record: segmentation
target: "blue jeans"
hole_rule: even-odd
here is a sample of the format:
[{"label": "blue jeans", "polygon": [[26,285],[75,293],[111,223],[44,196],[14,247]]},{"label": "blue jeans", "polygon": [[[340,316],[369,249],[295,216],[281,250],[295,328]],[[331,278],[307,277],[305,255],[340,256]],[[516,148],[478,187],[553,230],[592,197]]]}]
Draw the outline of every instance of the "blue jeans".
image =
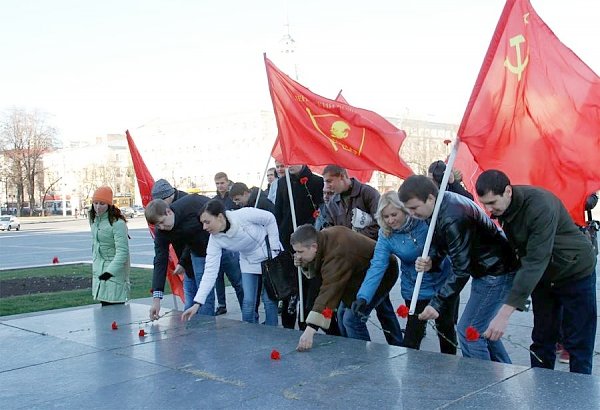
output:
[{"label": "blue jeans", "polygon": [[466,341],[466,330],[468,326],[474,327],[480,334],[484,333],[506,299],[511,289],[514,276],[513,272],[498,276],[489,275],[472,279],[470,298],[460,319],[457,326],[458,337],[463,356],[511,364],[512,362],[501,340],[495,341],[490,341],[482,337],[475,341]]},{"label": "blue jeans", "polygon": [[555,344],[558,339],[561,321],[557,319],[561,308],[563,316],[562,325],[563,338],[562,343],[565,349],[569,352],[570,358],[569,364],[571,372],[591,374],[592,370],[592,359],[593,355],[597,322],[597,312],[595,282],[595,272],[590,276],[557,287],[550,283],[538,283],[532,294],[532,301],[534,320],[531,349],[544,363],[539,362],[535,357],[531,356],[531,366],[554,369],[555,359]]},{"label": "blue jeans", "polygon": [[224,278],[225,273],[235,291],[241,309],[243,300],[243,290],[241,280],[241,272],[239,262],[239,252],[235,252],[226,250],[223,249],[220,263],[220,267],[217,280],[215,286],[217,297],[219,307],[226,307],[226,300]]},{"label": "blue jeans", "polygon": [[256,305],[262,292],[262,297],[266,318],[265,324],[271,326],[278,326],[278,311],[277,302],[270,299],[264,287],[262,285],[262,278],[261,274],[247,273],[242,272],[243,297],[242,310],[242,320],[249,323],[259,323],[258,315],[256,313]]},{"label": "blue jeans", "polygon": [[403,338],[402,332],[388,294],[371,302],[364,311],[364,314],[360,317],[354,314],[350,308],[345,305],[342,300],[338,309],[338,323],[341,336],[361,340],[370,341],[370,335],[366,324],[373,309],[375,308],[377,312],[377,316],[382,326],[387,342],[391,345],[402,346]]},{"label": "blue jeans", "polygon": [[[193,300],[196,294],[204,272],[205,262],[205,257],[194,256],[193,253],[191,257],[193,269],[195,274],[195,280],[184,274],[184,286],[185,308],[186,310],[194,304]],[[215,302],[214,292],[212,288],[207,297],[205,302],[197,313],[205,315],[214,316],[215,312],[214,302]]]}]

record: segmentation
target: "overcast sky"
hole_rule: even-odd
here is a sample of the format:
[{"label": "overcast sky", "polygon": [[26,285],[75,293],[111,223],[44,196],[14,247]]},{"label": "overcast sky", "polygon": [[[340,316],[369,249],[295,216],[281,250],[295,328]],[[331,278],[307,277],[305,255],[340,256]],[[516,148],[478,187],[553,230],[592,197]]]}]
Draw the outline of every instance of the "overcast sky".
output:
[{"label": "overcast sky", "polygon": [[[186,0],[110,0],[94,1],[72,0],[3,0],[0,15],[0,111],[15,106],[46,111],[64,139],[81,139],[135,128],[157,118],[167,121],[242,110],[271,109],[262,52],[284,70],[279,41],[287,31],[285,24],[289,20],[291,34],[297,45],[296,59],[300,82],[318,94],[333,98],[341,88],[351,104],[376,111],[383,115],[402,115],[406,112],[435,120],[459,123],[488,45],[504,5],[504,0],[292,0],[218,1]],[[596,72],[600,72],[598,44],[600,37],[600,0],[532,0],[533,7],[559,38]]]}]

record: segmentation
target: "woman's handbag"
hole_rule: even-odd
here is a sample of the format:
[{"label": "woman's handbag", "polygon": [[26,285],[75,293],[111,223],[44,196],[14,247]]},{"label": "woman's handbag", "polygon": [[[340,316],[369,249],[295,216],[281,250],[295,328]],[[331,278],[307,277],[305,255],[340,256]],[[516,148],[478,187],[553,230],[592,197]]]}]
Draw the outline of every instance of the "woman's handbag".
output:
[{"label": "woman's handbag", "polygon": [[261,263],[263,282],[269,297],[273,300],[283,300],[290,296],[298,293],[298,288],[297,279],[295,273],[297,269],[294,265],[292,256],[290,252],[284,250],[280,252],[276,257],[272,257],[270,244],[267,235],[265,241],[267,248],[268,258]]}]

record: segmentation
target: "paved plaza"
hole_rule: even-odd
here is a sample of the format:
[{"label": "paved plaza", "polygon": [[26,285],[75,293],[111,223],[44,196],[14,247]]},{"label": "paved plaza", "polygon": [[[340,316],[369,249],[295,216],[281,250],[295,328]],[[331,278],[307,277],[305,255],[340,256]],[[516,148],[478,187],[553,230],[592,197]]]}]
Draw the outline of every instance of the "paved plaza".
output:
[{"label": "paved plaza", "polygon": [[[430,327],[421,352],[387,345],[375,321],[370,326],[373,343],[318,334],[312,351],[301,353],[295,351],[300,331],[242,323],[233,292],[228,288],[228,314],[214,318],[199,316],[191,322],[180,322],[180,312],[173,310],[170,296],[164,300],[162,313],[168,314],[152,324],[147,321],[150,299],[135,300],[124,306],[89,306],[0,318],[0,402],[3,408],[136,409],[163,407],[173,409],[214,408],[404,408],[408,409],[463,408],[525,409],[533,408],[596,409],[600,406],[600,377],[529,368],[528,353],[523,347],[506,344],[515,364],[507,365],[437,353],[437,338]],[[513,316],[509,330],[509,338],[525,346],[529,344],[531,312]],[[393,290],[394,304],[400,303],[398,286]],[[274,349],[282,355],[279,361],[269,357]],[[566,365],[557,365],[558,370],[568,370]],[[463,294],[463,303],[468,296],[468,287]],[[119,329],[111,329],[114,321]],[[147,335],[138,335],[142,328]]]}]

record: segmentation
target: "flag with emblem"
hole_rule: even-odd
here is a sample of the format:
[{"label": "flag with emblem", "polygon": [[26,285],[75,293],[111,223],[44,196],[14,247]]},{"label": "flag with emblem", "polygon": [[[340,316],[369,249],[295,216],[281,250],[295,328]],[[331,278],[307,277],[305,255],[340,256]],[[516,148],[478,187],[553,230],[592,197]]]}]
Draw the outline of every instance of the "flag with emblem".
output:
[{"label": "flag with emblem", "polygon": [[[152,200],[151,193],[152,188],[155,182],[140,154],[128,130],[126,130],[126,137],[132,159],[135,174],[142,200],[142,205],[145,207]],[[183,276],[175,274],[173,272],[178,263],[178,259],[172,245],[169,248],[169,260],[167,270],[167,279],[174,295],[177,295],[184,303]],[[148,225],[152,238],[154,238],[154,225]]]},{"label": "flag with emblem", "polygon": [[470,153],[481,170],[499,169],[505,172],[514,184],[529,184],[543,187],[553,192],[562,200],[575,222],[584,224],[584,203],[589,194],[600,189],[600,94],[600,78],[572,51],[563,44],[537,14],[528,0],[508,0],[503,11],[486,55],[458,132],[460,140],[469,151],[462,157],[471,171],[463,172],[469,179],[469,172],[479,172],[469,159]]},{"label": "flag with emblem", "polygon": [[329,100],[314,93],[290,78],[282,72],[265,56],[268,81],[279,132],[278,139],[282,162],[286,164],[306,164],[321,165],[336,164],[350,170],[362,171],[377,170],[404,178],[413,174],[412,170],[399,156],[400,147],[406,136],[405,132],[398,129],[382,117],[374,112],[354,107],[341,101]]},{"label": "flag with emblem", "polygon": [[[371,180],[374,170],[359,170],[347,169],[349,177],[353,177],[362,182],[367,183]],[[284,162],[283,159],[280,142],[279,136],[278,136],[271,152],[271,156],[276,160],[280,162]],[[316,165],[309,163],[305,165],[308,165],[312,171],[322,175],[322,173],[325,167],[324,165]],[[347,100],[343,97],[341,89],[336,98],[336,101],[348,104]]]}]

